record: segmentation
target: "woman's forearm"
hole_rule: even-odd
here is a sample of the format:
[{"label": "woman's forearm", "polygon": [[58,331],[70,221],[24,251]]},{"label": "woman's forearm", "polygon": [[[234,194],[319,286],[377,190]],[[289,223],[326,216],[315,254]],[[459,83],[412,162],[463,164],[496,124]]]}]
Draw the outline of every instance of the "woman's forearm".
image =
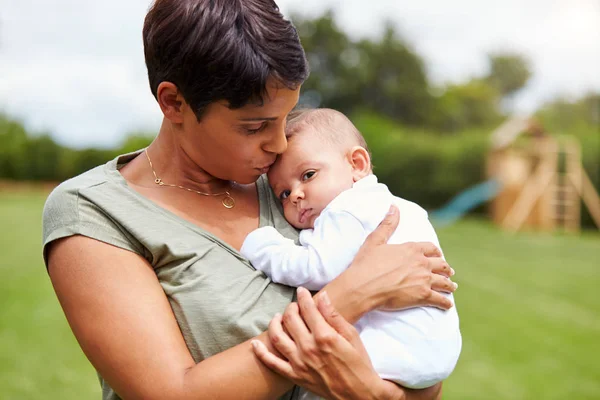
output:
[{"label": "woman's forearm", "polygon": [[[347,269],[335,279],[323,288],[327,292],[332,304],[335,308],[346,320],[352,324],[356,323],[362,316],[373,309],[377,308],[378,304],[377,292],[374,292],[368,284],[365,284],[366,280],[357,274],[358,269]],[[318,299],[319,294],[315,295]]]},{"label": "woman's forearm", "polygon": [[[198,394],[203,393],[201,398],[212,399],[220,398],[225,399],[275,399],[292,389],[293,383],[267,368],[255,356],[249,341],[248,341],[208,358],[187,371],[185,375],[182,394],[184,399],[199,400]],[[273,353],[277,351],[270,345],[266,332],[253,339],[262,341]]]}]

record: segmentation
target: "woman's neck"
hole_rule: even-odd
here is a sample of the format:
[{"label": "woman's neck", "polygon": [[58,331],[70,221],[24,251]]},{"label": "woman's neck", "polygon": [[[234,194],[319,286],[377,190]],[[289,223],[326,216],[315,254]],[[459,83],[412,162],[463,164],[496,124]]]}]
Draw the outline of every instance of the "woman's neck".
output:
[{"label": "woman's neck", "polygon": [[189,156],[182,147],[171,126],[171,122],[166,119],[163,122],[157,137],[147,149],[148,155],[152,164],[152,168],[148,162],[147,164],[148,176],[154,181],[153,169],[157,177],[161,179],[165,184],[179,185],[186,188],[199,191],[206,193],[217,193],[222,192],[231,188],[232,182],[220,179],[213,176],[205,170],[193,160]]}]

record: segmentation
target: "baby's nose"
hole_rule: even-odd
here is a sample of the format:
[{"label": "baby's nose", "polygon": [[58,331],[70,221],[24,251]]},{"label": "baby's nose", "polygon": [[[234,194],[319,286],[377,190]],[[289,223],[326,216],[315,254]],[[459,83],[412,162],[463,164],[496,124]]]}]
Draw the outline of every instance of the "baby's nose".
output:
[{"label": "baby's nose", "polygon": [[294,190],[293,190],[290,196],[291,199],[293,203],[297,203],[299,200],[303,198],[303,194],[301,190],[297,189],[296,189]]}]

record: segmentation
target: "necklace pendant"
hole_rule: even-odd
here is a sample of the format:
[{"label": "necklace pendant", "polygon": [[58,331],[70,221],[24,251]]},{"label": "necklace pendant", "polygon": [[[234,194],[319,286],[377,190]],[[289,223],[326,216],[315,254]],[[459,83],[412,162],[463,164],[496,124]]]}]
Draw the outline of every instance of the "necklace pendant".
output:
[{"label": "necklace pendant", "polygon": [[227,193],[226,197],[222,200],[222,203],[224,207],[228,209],[232,209],[235,205],[235,200]]}]

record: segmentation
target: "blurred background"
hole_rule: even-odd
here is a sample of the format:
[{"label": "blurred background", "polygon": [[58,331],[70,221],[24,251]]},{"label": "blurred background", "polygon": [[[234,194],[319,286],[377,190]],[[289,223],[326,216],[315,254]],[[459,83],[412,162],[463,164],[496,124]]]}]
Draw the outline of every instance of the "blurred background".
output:
[{"label": "blurred background", "polygon": [[[596,0],[415,1],[399,0],[278,0],[281,10],[296,23],[313,72],[302,90],[302,105],[329,107],[346,112],[368,140],[377,175],[396,194],[428,208],[446,256],[455,270],[460,288],[456,296],[464,340],[463,354],[455,371],[445,384],[444,399],[600,399],[600,365],[595,348],[600,334],[600,233],[600,201],[597,194],[600,188],[600,2]],[[119,155],[149,145],[160,124],[161,114],[148,88],[140,31],[150,0],[93,0],[0,0],[0,227],[0,377],[0,397],[8,399],[99,399],[101,394],[95,373],[73,338],[48,279],[41,256],[41,212],[47,194],[58,183]]]}]

